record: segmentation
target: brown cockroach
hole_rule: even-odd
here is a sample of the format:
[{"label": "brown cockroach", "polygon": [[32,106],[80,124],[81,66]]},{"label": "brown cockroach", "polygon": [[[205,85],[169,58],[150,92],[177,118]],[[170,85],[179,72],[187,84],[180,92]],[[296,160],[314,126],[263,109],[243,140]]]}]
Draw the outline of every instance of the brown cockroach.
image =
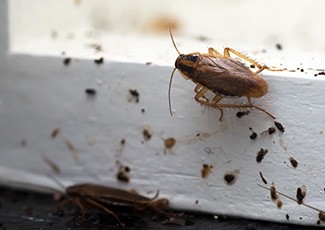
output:
[{"label": "brown cockroach", "polygon": [[[65,190],[65,200],[58,206],[61,206],[68,202],[70,202],[76,205],[80,208],[82,217],[84,216],[86,207],[93,207],[103,211],[108,214],[114,217],[122,227],[124,224],[113,210],[140,211],[147,209],[151,209],[158,212],[164,209],[168,208],[169,202],[167,199],[163,198],[157,199],[159,192],[158,190],[156,194],[153,198],[149,198],[135,193],[124,190],[102,185],[93,184],[87,183],[89,184],[79,184],[67,187]],[[63,184],[59,183],[62,188]]]},{"label": "brown cockroach", "polygon": [[[168,94],[169,106],[170,113],[172,116],[171,102],[170,97],[172,80],[175,70],[178,69],[183,77],[187,80],[190,79],[197,85],[194,90],[196,94],[194,98],[198,103],[205,106],[219,109],[221,113],[219,120],[221,121],[223,116],[223,109],[227,108],[240,109],[257,109],[265,113],[274,119],[276,118],[267,111],[258,106],[252,104],[251,98],[259,98],[265,95],[268,91],[268,85],[265,80],[258,75],[260,73],[264,70],[275,71],[282,71],[286,69],[277,69],[262,65],[245,55],[233,49],[228,47],[224,49],[224,54],[219,53],[218,51],[210,47],[208,50],[208,54],[202,54],[198,52],[195,52],[187,54],[181,54],[177,47],[172,34],[171,28],[169,26],[169,31],[172,42],[179,55],[176,60],[174,70],[173,70],[170,78]],[[238,98],[240,97],[247,97],[248,103],[246,104],[222,104],[218,102],[224,98]],[[243,63],[231,57],[230,53],[248,62],[257,67],[257,71],[253,72]],[[208,99],[205,95],[208,91],[212,91],[215,95],[212,99]]]}]

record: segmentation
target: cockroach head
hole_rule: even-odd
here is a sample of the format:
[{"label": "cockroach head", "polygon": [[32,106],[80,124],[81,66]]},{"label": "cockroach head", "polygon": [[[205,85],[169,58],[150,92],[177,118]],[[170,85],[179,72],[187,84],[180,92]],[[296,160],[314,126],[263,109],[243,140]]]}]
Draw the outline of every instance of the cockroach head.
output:
[{"label": "cockroach head", "polygon": [[176,68],[183,73],[183,74],[188,75],[192,72],[193,68],[195,67],[197,62],[199,58],[199,56],[197,55],[190,55],[180,54],[176,60],[175,63],[175,68]]}]

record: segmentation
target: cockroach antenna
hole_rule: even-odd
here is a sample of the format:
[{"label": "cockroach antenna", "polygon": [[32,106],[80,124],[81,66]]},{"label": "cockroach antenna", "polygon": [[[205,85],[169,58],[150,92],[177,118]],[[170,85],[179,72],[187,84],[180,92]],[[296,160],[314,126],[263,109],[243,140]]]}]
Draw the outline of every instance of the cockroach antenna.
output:
[{"label": "cockroach antenna", "polygon": [[[176,68],[174,68],[170,77],[168,92],[168,98],[169,106],[169,110],[172,117],[173,115],[173,114],[171,106],[171,89],[172,81]],[[177,47],[173,37],[171,27],[169,23],[168,25],[169,31],[172,42],[174,47],[179,55],[180,55],[180,53]]]},{"label": "cockroach antenna", "polygon": [[172,42],[174,47],[179,55],[181,54],[178,49],[174,40],[171,28],[170,24],[168,24],[169,31]]},{"label": "cockroach antenna", "polygon": [[171,75],[169,83],[168,93],[168,97],[169,107],[170,115],[173,116],[173,114],[171,106],[171,89],[172,81],[174,74],[176,70],[176,68],[174,68]]}]

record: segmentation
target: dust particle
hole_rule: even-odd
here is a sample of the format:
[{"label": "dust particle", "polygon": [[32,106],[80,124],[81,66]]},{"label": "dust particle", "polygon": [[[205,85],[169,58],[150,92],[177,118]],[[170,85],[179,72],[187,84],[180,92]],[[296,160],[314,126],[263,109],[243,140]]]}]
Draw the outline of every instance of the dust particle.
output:
[{"label": "dust particle", "polygon": [[131,98],[130,97],[129,102],[134,101],[137,103],[139,103],[139,96],[140,96],[138,91],[135,89],[129,89],[129,94],[130,92]]},{"label": "dust particle", "polygon": [[116,176],[117,176],[117,178],[119,181],[128,183],[130,180],[130,179],[127,174],[126,174],[123,172],[118,172]]},{"label": "dust particle", "polygon": [[279,42],[278,44],[277,42],[276,47],[278,50],[282,50],[283,47],[282,46]]},{"label": "dust particle", "polygon": [[274,127],[270,127],[268,130],[268,132],[270,135],[274,133],[275,133],[276,129]]},{"label": "dust particle", "polygon": [[259,172],[261,178],[264,184],[267,184],[267,182],[262,173],[263,172]]},{"label": "dust particle", "polygon": [[254,132],[250,135],[250,139],[253,140],[257,138],[257,134],[258,133]]},{"label": "dust particle", "polygon": [[288,214],[286,214],[286,219],[289,220],[289,218],[290,218]]},{"label": "dust particle", "polygon": [[236,113],[236,115],[238,118],[242,118],[241,117],[246,115],[246,116],[251,112],[248,110],[246,111],[240,111]]},{"label": "dust particle", "polygon": [[176,139],[172,137],[170,137],[165,140],[164,141],[165,148],[170,149],[176,144]]},{"label": "dust particle", "polygon": [[97,91],[95,89],[91,88],[87,88],[86,90],[85,88],[85,92],[88,96],[92,97],[96,95],[97,93]]},{"label": "dust particle", "polygon": [[59,133],[60,132],[60,128],[56,128],[52,130],[51,134],[51,138],[55,139]]},{"label": "dust particle", "polygon": [[122,165],[120,162],[118,162],[119,166],[118,171],[116,175],[117,180],[121,182],[126,182],[127,184],[130,180],[130,178],[129,174],[131,170],[130,167]]},{"label": "dust particle", "polygon": [[70,64],[71,60],[71,58],[67,57],[68,58],[64,58],[63,63],[66,67],[67,66]]},{"label": "dust particle", "polygon": [[285,130],[283,126],[280,122],[275,121],[274,123],[277,128],[282,132],[286,131]]},{"label": "dust particle", "polygon": [[201,173],[201,177],[203,178],[207,178],[212,171],[213,166],[212,165],[204,164],[202,166]]},{"label": "dust particle", "polygon": [[325,221],[325,212],[324,211],[320,211],[319,214],[319,220],[321,221]]},{"label": "dust particle", "polygon": [[143,136],[146,141],[150,140],[152,136],[152,134],[148,129],[144,129],[142,133],[143,133]]},{"label": "dust particle", "polygon": [[95,58],[94,63],[98,65],[103,64],[104,60],[104,58],[102,57],[97,59],[96,60]]},{"label": "dust particle", "polygon": [[272,186],[270,188],[270,195],[272,200],[277,200],[278,197],[275,186],[273,183]]},{"label": "dust particle", "polygon": [[233,170],[235,171],[225,173],[224,178],[224,179],[228,186],[229,185],[233,185],[236,181],[238,177],[239,171],[240,170]]},{"label": "dust particle", "polygon": [[304,185],[302,186],[297,188],[296,199],[297,197],[297,202],[298,204],[302,204],[303,202],[304,197],[305,199],[306,193],[307,191],[305,186]]},{"label": "dust particle", "polygon": [[266,149],[261,148],[257,154],[256,159],[257,162],[260,163],[261,163],[264,158],[264,157],[268,152],[268,150]]},{"label": "dust particle", "polygon": [[289,158],[289,159],[292,166],[295,168],[298,166],[298,161],[292,157]]}]

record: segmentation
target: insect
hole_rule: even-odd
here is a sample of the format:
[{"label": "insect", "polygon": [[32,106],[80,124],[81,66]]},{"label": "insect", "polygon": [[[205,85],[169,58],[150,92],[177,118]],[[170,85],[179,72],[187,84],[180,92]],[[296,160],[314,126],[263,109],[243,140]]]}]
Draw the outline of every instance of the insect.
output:
[{"label": "insect", "polygon": [[[273,68],[260,64],[243,54],[233,49],[228,47],[224,49],[224,54],[222,54],[213,48],[209,48],[207,54],[204,54],[197,52],[186,54],[181,54],[177,47],[172,34],[171,28],[169,27],[170,36],[174,47],[179,55],[176,60],[174,69],[172,72],[170,79],[168,93],[169,107],[170,113],[172,116],[171,101],[170,99],[172,79],[176,69],[178,69],[181,74],[186,80],[191,79],[196,85],[194,90],[196,94],[194,98],[198,103],[205,106],[219,109],[221,113],[220,116],[219,121],[221,121],[223,116],[223,109],[227,108],[240,109],[257,109],[265,113],[274,119],[276,119],[272,114],[260,107],[252,104],[251,98],[259,98],[265,95],[268,91],[268,85],[265,80],[258,75],[260,73],[264,70],[275,71],[282,71],[286,69],[279,69]],[[224,98],[238,98],[241,97],[247,97],[247,104],[226,104],[218,103]],[[245,64],[235,59],[231,58],[230,53],[250,63],[257,68],[257,72],[252,72]],[[208,99],[205,95],[208,91],[212,91],[215,95],[212,99]]]},{"label": "insect", "polygon": [[[124,226],[124,224],[113,210],[119,209],[128,210],[139,211],[147,209],[151,209],[155,211],[160,211],[167,208],[169,204],[168,200],[164,198],[158,199],[159,190],[153,198],[149,198],[135,193],[124,190],[106,186],[87,183],[89,184],[79,184],[67,187],[65,190],[65,200],[58,206],[62,206],[68,202],[70,202],[76,205],[80,208],[82,217],[84,216],[86,207],[93,207],[103,211],[108,214],[114,217],[121,226]],[[58,181],[57,181],[61,187],[65,187]]]}]

